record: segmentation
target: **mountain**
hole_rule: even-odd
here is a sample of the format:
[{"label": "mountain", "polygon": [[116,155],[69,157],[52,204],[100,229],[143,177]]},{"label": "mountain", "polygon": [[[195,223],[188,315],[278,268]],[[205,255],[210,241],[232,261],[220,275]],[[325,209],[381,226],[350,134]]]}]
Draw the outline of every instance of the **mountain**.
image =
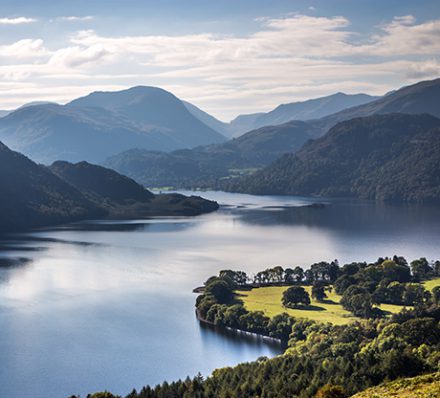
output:
[{"label": "mountain", "polygon": [[337,124],[324,136],[308,143],[295,154],[285,155],[263,170],[245,178],[231,181],[226,188],[230,190],[258,194],[312,195],[334,197],[356,197],[368,199],[385,200],[420,201],[427,202],[440,200],[440,120],[430,115],[387,114],[354,119]]},{"label": "mountain", "polygon": [[83,161],[76,164],[63,161],[57,161],[50,166],[50,170],[56,175],[77,189],[90,201],[105,210],[108,218],[141,218],[151,216],[168,216],[173,215],[192,216],[217,210],[218,206],[216,202],[206,200],[197,196],[188,197],[180,194],[167,194],[155,195],[133,180],[112,170]]},{"label": "mountain", "polygon": [[106,160],[105,165],[131,177],[147,186],[160,187],[170,186],[175,187],[196,187],[207,186],[214,187],[219,179],[231,177],[235,174],[244,172],[248,169],[259,168],[267,165],[283,154],[296,151],[306,142],[316,134],[315,129],[304,122],[297,121],[274,127],[264,127],[247,133],[226,143],[201,147],[190,150],[180,150],[169,153],[157,152],[135,149],[123,152]]},{"label": "mountain", "polygon": [[0,203],[0,231],[7,231],[67,222],[88,218],[94,218],[104,216],[104,211],[85,198],[79,191],[55,175],[48,168],[36,164],[21,154],[10,150],[4,144],[0,143],[0,184],[1,188]]},{"label": "mountain", "polygon": [[427,113],[440,118],[440,78],[433,80],[420,82],[413,85],[407,86],[391,92],[384,96],[376,100],[363,105],[353,107],[323,118],[312,122],[312,123],[324,133],[333,126],[342,121],[351,119],[379,114],[396,113],[416,114]]},{"label": "mountain", "polygon": [[368,103],[378,98],[364,94],[358,94],[352,95],[341,93],[337,93],[332,95],[309,100],[301,102],[297,102],[280,105],[268,113],[244,115],[238,117],[231,122],[231,128],[236,136],[246,131],[264,126],[275,125],[279,125],[294,120],[305,120],[318,119],[328,115],[333,114],[347,108]]},{"label": "mountain", "polygon": [[160,215],[194,215],[216,210],[219,206],[214,202],[205,200],[199,197],[186,197],[182,195],[154,195],[132,180],[113,171],[83,162],[74,165],[66,162],[56,162],[49,168],[35,163],[20,153],[13,151],[0,142],[0,183],[2,195],[0,195],[0,232],[20,230],[93,218],[137,218]]},{"label": "mountain", "polygon": [[186,101],[182,101],[185,106],[189,112],[207,126],[223,135],[224,136],[230,138],[232,137],[229,125],[230,124],[222,122],[206,112],[205,112],[193,104]]},{"label": "mountain", "polygon": [[0,110],[0,118],[1,118],[9,114],[11,111],[4,110]]},{"label": "mountain", "polygon": [[19,109],[0,119],[0,139],[13,149],[24,153],[39,162],[48,164],[57,160],[102,162],[106,158],[121,151],[136,147],[166,151],[224,142],[226,138],[201,122],[188,111],[182,102],[170,93],[160,89],[149,87],[133,87],[135,88],[117,92],[96,92],[65,105],[47,104],[30,105]]},{"label": "mountain", "polygon": [[256,129],[256,120],[260,117],[264,116],[266,114],[263,112],[259,112],[261,113],[247,114],[238,116],[230,122],[230,129],[234,137],[238,137],[243,134],[249,131]]},{"label": "mountain", "polygon": [[66,104],[70,107],[94,107],[103,108],[114,112],[135,123],[135,125],[143,130],[148,131],[152,128],[157,129],[176,141],[180,148],[185,148],[222,142],[226,140],[221,134],[204,124],[189,111],[183,102],[171,93],[156,87],[137,86],[126,90],[115,92],[95,92]]},{"label": "mountain", "polygon": [[147,202],[154,198],[153,194],[131,179],[116,172],[97,165],[90,164],[85,161],[75,164],[64,161],[57,161],[50,166],[50,170],[62,179],[76,188],[91,200],[96,202],[100,201],[104,204],[109,203],[114,203],[121,204],[129,202]]}]

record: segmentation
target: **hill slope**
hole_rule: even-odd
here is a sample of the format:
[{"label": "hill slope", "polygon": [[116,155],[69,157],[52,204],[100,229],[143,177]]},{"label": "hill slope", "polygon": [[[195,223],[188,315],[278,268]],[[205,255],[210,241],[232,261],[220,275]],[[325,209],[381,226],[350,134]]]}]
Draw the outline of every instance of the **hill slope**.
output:
[{"label": "hill slope", "polygon": [[0,184],[1,188],[0,203],[0,231],[7,231],[66,222],[92,217],[99,217],[104,215],[104,211],[88,200],[75,188],[50,172],[47,168],[38,165],[19,153],[12,151],[0,142]]},{"label": "hill slope", "polygon": [[440,78],[434,80],[424,81],[408,86],[404,87],[376,100],[363,105],[353,107],[317,120],[312,123],[324,133],[330,128],[340,122],[359,117],[371,116],[376,114],[399,113],[416,114],[427,113],[440,118]]},{"label": "hill slope", "polygon": [[323,117],[340,111],[344,109],[370,102],[378,98],[364,94],[360,94],[350,95],[342,93],[337,93],[332,95],[300,102],[296,102],[280,105],[271,111],[266,113],[242,115],[231,121],[231,128],[235,136],[239,135],[245,132],[265,126],[273,126],[283,124],[295,120],[305,120],[318,119]]},{"label": "hill slope", "polygon": [[188,197],[178,194],[155,195],[133,180],[112,170],[85,162],[74,164],[63,161],[57,161],[50,168],[52,172],[77,189],[89,200],[104,210],[109,218],[139,218],[151,216],[164,216],[175,215],[190,216],[217,210],[218,206],[216,202],[206,200],[197,196]]},{"label": "hill slope", "polygon": [[240,169],[257,168],[265,166],[283,154],[289,152],[295,152],[317,132],[314,128],[303,122],[295,121],[282,126],[266,127],[249,132],[237,138],[221,144],[200,147],[190,150],[180,150],[169,153],[154,152],[136,149],[124,152],[106,160],[105,165],[131,177],[148,186],[161,187],[165,186],[186,187],[212,186],[216,184],[218,179],[227,177]]},{"label": "hill slope", "polygon": [[84,162],[75,165],[65,162],[57,162],[50,168],[38,165],[23,155],[11,150],[0,142],[0,184],[2,192],[0,196],[0,232],[13,231],[42,226],[58,224],[92,218],[113,218],[117,217],[134,218],[162,215],[194,215],[216,210],[219,206],[214,202],[205,200],[199,197],[186,197],[182,195],[154,195],[132,180],[111,170]]},{"label": "hill slope", "polygon": [[106,158],[121,151],[137,147],[155,150],[169,151],[181,148],[191,148],[196,146],[224,142],[226,138],[204,124],[190,113],[179,99],[164,90],[148,87],[135,87],[131,89],[118,92],[98,92],[76,100],[64,106],[53,104],[40,104],[23,107],[0,119],[0,139],[13,149],[24,153],[39,162],[49,164],[56,160],[81,161],[101,162]]},{"label": "hill slope", "polygon": [[194,105],[186,101],[182,101],[185,106],[191,114],[192,114],[203,123],[207,126],[223,135],[224,136],[230,138],[232,137],[232,133],[230,130],[229,124],[221,121]]},{"label": "hill slope", "polygon": [[440,398],[440,372],[426,375],[403,379],[383,384],[379,386],[370,388],[360,393],[354,395],[352,398],[393,398],[397,397],[404,398]]},{"label": "hill slope", "polygon": [[440,120],[430,115],[416,115],[390,114],[353,119],[336,125],[324,136],[307,144],[297,153],[284,156],[262,171],[244,179],[232,181],[226,188],[233,190],[259,194],[282,194],[355,197],[382,200],[440,201]]}]

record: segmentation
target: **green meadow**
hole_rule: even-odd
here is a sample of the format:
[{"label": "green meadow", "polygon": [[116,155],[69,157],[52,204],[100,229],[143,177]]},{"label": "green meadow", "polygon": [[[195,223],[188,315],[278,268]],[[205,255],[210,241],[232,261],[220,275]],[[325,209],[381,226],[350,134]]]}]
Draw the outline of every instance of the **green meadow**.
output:
[{"label": "green meadow", "polygon": [[[283,306],[281,301],[283,292],[289,287],[287,286],[258,287],[248,291],[240,291],[236,292],[239,297],[243,302],[246,309],[250,311],[261,311],[267,316],[272,317],[278,314],[285,312],[294,317],[299,318],[304,318],[323,323],[328,322],[337,325],[343,325],[361,319],[354,316],[343,308],[339,303],[341,296],[332,291],[327,293],[327,299],[323,302],[319,302],[311,298],[311,305],[303,309],[290,309]],[[396,305],[382,304],[381,309],[390,313],[396,313],[405,307]],[[310,295],[311,295],[311,286],[303,286]]]}]

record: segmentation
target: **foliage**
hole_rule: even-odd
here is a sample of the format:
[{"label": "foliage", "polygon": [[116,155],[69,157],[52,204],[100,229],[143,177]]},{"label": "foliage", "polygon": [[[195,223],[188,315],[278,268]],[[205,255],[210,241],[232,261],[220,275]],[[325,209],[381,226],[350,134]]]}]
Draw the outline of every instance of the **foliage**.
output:
[{"label": "foliage", "polygon": [[283,293],[282,302],[284,306],[291,308],[298,308],[302,306],[306,306],[310,305],[310,296],[303,287],[299,286],[294,286],[289,288]]}]

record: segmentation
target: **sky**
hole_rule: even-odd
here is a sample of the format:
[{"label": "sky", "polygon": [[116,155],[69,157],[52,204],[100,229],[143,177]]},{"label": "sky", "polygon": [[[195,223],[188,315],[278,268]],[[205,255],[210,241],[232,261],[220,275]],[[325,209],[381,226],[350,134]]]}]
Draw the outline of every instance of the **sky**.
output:
[{"label": "sky", "polygon": [[94,0],[57,1],[39,0],[0,0],[0,109],[11,109],[32,101],[52,101],[64,103],[94,91],[113,91],[141,85],[162,87],[182,99],[189,101],[223,121],[228,121],[240,114],[267,111],[282,103],[299,101],[340,92],[382,95],[391,90],[419,81],[440,77],[440,0],[432,0],[191,0]]}]

